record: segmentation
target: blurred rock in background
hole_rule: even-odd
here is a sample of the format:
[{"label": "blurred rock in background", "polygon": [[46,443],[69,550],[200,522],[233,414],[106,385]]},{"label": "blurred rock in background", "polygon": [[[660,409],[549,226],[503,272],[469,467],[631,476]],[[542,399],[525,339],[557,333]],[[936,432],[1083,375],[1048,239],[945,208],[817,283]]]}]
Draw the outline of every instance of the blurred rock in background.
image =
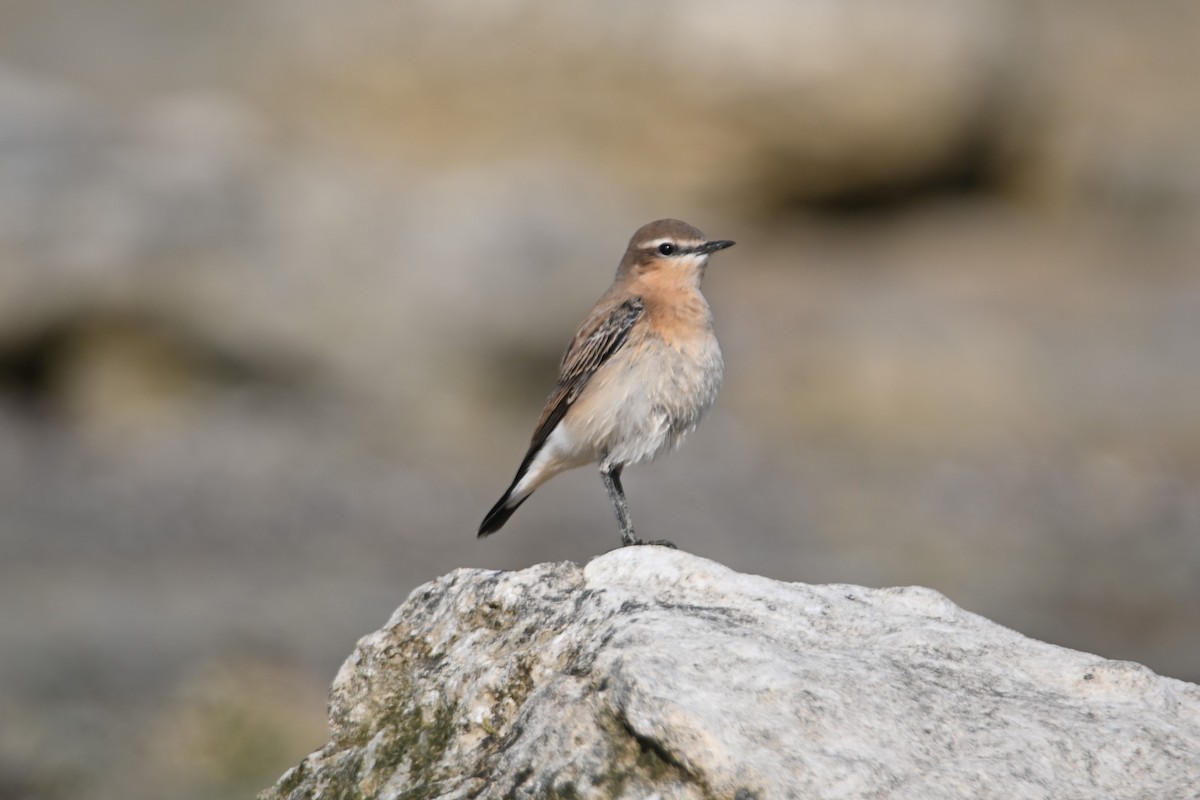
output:
[{"label": "blurred rock in background", "polygon": [[1200,200],[1199,7],[1189,1],[1003,0],[607,4],[283,3],[9,0],[0,4],[0,554],[0,794],[16,797],[244,797],[324,740],[322,697],[339,661],[418,584],[459,566],[517,568],[545,560],[583,560],[618,543],[609,503],[591,469],[561,477],[537,495],[499,536],[477,543],[473,530],[514,471],[571,330],[609,280],[629,234],[647,219],[676,215],[740,244],[706,278],[727,360],[726,387],[711,418],[679,455],[626,480],[638,526],[733,567],[791,581],[930,585],[966,607],[1030,635],[1200,681]]}]

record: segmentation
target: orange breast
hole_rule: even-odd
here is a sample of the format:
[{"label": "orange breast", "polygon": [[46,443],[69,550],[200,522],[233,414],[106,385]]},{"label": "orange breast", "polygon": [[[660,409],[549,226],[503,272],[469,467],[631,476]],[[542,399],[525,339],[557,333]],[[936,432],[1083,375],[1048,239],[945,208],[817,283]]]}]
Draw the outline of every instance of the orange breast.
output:
[{"label": "orange breast", "polygon": [[711,312],[705,299],[692,281],[680,280],[660,273],[642,278],[637,288],[645,303],[645,318],[650,332],[676,347],[681,347],[687,344],[709,336],[712,326]]}]

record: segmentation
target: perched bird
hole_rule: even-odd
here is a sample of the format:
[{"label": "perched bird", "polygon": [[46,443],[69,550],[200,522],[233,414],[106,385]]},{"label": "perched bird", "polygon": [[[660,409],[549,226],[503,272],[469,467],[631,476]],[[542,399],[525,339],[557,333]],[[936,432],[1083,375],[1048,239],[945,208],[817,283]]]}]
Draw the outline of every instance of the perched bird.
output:
[{"label": "perched bird", "polygon": [[[624,546],[645,544],[634,533],[620,477],[624,466],[647,462],[679,444],[683,437],[695,429],[714,401],[722,380],[723,364],[708,304],[699,289],[711,253],[734,245],[732,240],[708,240],[698,229],[678,220],[666,219],[648,223],[635,232],[621,261],[614,282],[579,326],[562,360],[559,378],[538,420],[528,450],[509,488],[484,518],[477,533],[481,538],[497,531],[534,490],[562,471],[596,462],[616,513]],[[673,547],[667,540],[648,542]]]}]

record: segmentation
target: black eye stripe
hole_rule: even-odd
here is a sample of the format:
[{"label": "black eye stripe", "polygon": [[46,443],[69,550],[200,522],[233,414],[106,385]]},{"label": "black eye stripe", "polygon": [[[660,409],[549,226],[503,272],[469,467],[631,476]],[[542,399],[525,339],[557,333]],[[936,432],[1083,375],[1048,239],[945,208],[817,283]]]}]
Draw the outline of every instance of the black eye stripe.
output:
[{"label": "black eye stripe", "polygon": [[677,256],[693,254],[699,251],[703,243],[693,244],[686,244],[675,241],[662,241],[655,243],[649,243],[642,245],[642,249],[646,251],[651,251],[660,256]]}]

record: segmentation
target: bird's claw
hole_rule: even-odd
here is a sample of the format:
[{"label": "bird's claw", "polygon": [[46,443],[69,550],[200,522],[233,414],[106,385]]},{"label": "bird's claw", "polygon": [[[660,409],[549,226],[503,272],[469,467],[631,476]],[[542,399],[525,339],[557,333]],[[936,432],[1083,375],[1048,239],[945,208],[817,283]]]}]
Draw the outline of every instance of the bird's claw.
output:
[{"label": "bird's claw", "polygon": [[623,540],[623,546],[645,546],[647,545],[664,547],[672,549],[678,549],[676,545],[672,542],[664,539],[648,540],[644,540],[632,537]]}]

